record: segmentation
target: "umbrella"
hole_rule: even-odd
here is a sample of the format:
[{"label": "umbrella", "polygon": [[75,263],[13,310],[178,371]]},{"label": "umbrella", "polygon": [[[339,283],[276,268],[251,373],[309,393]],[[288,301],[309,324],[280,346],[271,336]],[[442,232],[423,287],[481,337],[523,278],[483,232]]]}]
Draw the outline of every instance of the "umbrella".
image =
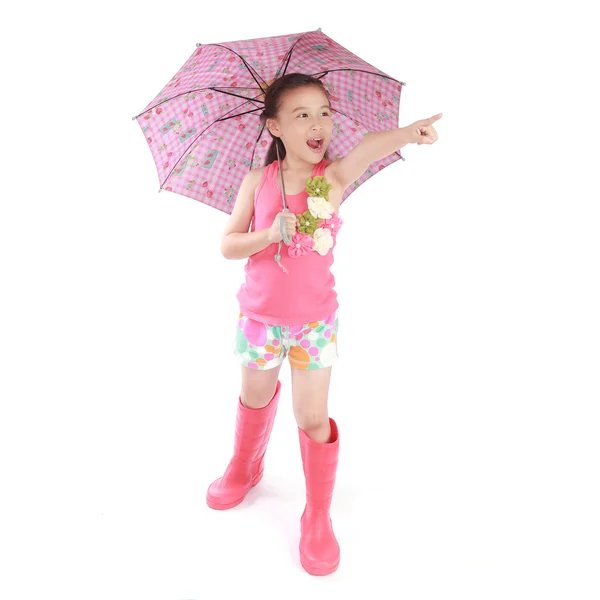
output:
[{"label": "umbrella", "polygon": [[[300,72],[321,79],[331,98],[333,133],[327,153],[331,160],[345,156],[367,133],[398,128],[399,105],[403,82],[397,80],[363,60],[327,36],[320,29],[308,32],[221,43],[199,44],[191,56],[155,98],[135,117],[146,139],[157,169],[160,189],[183,195],[231,214],[241,182],[250,169],[261,167],[272,139],[266,126],[260,123],[266,89],[275,79],[289,72]],[[404,157],[397,151],[370,165],[362,176],[344,191],[342,202],[376,172]]]}]

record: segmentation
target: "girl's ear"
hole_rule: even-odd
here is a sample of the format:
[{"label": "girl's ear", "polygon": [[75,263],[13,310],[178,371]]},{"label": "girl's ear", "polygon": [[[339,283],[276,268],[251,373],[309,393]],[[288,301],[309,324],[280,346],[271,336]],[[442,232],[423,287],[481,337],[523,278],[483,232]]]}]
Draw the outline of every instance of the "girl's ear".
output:
[{"label": "girl's ear", "polygon": [[278,125],[275,119],[271,118],[270,118],[268,119],[267,120],[267,127],[272,135],[276,137],[279,137],[279,133],[280,134]]}]

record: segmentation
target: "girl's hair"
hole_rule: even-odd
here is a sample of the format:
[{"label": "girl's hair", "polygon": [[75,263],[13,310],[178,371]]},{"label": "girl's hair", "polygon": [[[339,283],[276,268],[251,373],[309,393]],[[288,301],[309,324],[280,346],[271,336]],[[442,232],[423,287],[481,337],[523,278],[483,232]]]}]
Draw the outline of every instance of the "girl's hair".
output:
[{"label": "girl's hair", "polygon": [[[309,75],[300,73],[289,73],[273,81],[267,89],[264,100],[266,106],[260,116],[261,123],[266,126],[267,119],[276,118],[282,103],[282,96],[286,91],[310,85],[317,86],[325,93],[331,106],[331,101],[330,94],[321,81]],[[272,140],[265,158],[264,167],[277,160],[277,153],[276,144],[279,144],[279,156],[282,161],[286,155],[285,147],[281,139],[272,135],[269,130]],[[328,151],[323,155],[325,159],[329,160]]]}]

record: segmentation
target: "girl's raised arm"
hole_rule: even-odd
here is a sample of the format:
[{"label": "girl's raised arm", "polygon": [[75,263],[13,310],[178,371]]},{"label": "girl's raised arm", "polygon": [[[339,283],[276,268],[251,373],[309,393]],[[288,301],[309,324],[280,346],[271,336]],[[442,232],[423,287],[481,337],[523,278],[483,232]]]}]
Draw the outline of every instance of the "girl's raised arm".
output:
[{"label": "girl's raised arm", "polygon": [[398,128],[388,131],[369,133],[345,156],[331,163],[330,168],[331,175],[337,181],[343,190],[360,178],[372,163],[376,162],[395,152],[410,143],[427,144],[433,143],[439,138],[432,124],[440,119],[443,114],[440,113],[430,118],[417,121],[406,127]]}]

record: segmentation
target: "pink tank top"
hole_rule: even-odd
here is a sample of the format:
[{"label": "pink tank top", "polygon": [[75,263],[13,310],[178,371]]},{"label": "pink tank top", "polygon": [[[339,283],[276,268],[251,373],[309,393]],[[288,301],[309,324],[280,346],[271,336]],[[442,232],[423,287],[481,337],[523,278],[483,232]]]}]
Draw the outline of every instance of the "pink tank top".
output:
[{"label": "pink tank top", "polygon": [[[298,325],[325,319],[338,309],[337,293],[334,289],[335,280],[330,268],[333,263],[333,251],[335,247],[335,236],[342,222],[334,212],[331,218],[322,218],[319,227],[330,231],[320,231],[321,245],[320,252],[313,249],[314,237],[298,232],[289,247],[282,242],[280,253],[281,257],[279,265],[275,259],[278,249],[278,243],[271,244],[261,251],[249,257],[245,269],[245,280],[237,294],[241,314],[269,325]],[[284,209],[282,194],[278,185],[279,165],[276,159],[265,168],[255,195],[254,212],[251,231],[261,230],[271,226],[276,215]],[[305,213],[308,209],[308,193],[304,190],[298,194],[286,194],[288,209],[295,214]],[[322,176],[329,161],[324,159],[313,168],[312,177]],[[280,266],[285,266],[287,274]]]}]

